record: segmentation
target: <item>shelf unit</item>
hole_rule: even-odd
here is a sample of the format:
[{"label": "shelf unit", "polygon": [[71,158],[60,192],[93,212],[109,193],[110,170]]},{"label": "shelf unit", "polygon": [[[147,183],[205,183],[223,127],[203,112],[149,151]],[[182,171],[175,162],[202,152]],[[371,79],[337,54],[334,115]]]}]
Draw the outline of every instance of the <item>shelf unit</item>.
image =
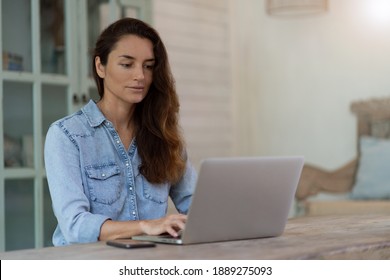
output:
[{"label": "shelf unit", "polygon": [[51,207],[51,202],[46,179],[43,157],[43,144],[48,127],[54,121],[79,109],[91,98],[96,99],[97,95],[94,83],[90,75],[90,61],[89,52],[102,28],[119,17],[131,16],[150,21],[151,13],[151,1],[137,0],[77,0],[73,1],[57,0],[1,0],[0,5],[0,77],[0,104],[1,108],[0,119],[0,140],[0,176],[0,251],[51,246],[51,236],[56,223]]}]

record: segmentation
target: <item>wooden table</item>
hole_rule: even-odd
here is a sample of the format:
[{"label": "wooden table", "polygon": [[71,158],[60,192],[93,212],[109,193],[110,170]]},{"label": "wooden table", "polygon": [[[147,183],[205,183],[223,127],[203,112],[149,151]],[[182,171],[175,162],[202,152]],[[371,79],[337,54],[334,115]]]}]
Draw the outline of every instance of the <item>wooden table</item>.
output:
[{"label": "wooden table", "polygon": [[390,259],[390,217],[382,215],[362,215],[350,216],[326,216],[293,218],[288,221],[284,234],[278,237],[191,245],[169,245],[159,244],[154,248],[150,248],[129,250],[116,248],[108,246],[103,242],[62,247],[53,247],[5,252],[0,254],[0,259],[37,259],[41,260],[54,259],[111,259],[115,260],[122,259],[136,259],[140,260],[147,259],[187,260],[240,259],[267,259],[271,260],[280,259],[284,260],[289,259]]}]

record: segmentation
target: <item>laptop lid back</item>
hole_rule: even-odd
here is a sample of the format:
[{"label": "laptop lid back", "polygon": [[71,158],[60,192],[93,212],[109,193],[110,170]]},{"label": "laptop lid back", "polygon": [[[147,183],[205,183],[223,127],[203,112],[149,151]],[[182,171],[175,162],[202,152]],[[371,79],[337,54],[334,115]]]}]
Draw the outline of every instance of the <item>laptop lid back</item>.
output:
[{"label": "laptop lid back", "polygon": [[203,161],[201,165],[197,185],[189,212],[185,230],[182,237],[183,244],[210,242],[245,239],[277,236],[283,233],[292,204],[304,162],[304,157],[250,157],[246,158],[210,158]]}]

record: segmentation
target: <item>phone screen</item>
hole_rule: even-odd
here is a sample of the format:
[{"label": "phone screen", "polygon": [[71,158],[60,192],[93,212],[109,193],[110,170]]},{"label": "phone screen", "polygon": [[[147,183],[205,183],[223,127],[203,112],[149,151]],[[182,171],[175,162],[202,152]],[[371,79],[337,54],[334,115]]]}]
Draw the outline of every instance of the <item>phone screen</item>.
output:
[{"label": "phone screen", "polygon": [[136,248],[140,248],[155,247],[156,245],[155,243],[144,241],[140,241],[129,239],[119,239],[115,240],[110,240],[106,242],[107,245],[116,247],[129,249]]}]

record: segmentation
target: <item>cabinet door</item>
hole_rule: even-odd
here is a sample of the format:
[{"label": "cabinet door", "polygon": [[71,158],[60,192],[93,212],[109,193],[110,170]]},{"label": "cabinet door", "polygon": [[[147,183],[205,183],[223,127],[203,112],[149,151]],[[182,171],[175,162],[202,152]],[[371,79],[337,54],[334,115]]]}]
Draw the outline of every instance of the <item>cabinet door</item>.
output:
[{"label": "cabinet door", "polygon": [[[43,152],[44,139],[49,125],[54,121],[70,113],[72,102],[72,94],[76,89],[78,83],[74,79],[72,70],[73,60],[71,49],[69,12],[71,8],[70,1],[58,0],[1,0],[0,5],[0,51],[2,55],[0,59],[2,66],[0,70],[0,102],[1,107],[0,120],[0,144],[3,148],[0,153],[0,225],[0,251],[28,248],[41,247],[50,243],[52,232],[44,232],[52,229],[54,216],[52,211],[47,211],[46,205],[51,203],[48,193],[44,169]],[[23,233],[27,235],[23,240],[19,235]]]}]

